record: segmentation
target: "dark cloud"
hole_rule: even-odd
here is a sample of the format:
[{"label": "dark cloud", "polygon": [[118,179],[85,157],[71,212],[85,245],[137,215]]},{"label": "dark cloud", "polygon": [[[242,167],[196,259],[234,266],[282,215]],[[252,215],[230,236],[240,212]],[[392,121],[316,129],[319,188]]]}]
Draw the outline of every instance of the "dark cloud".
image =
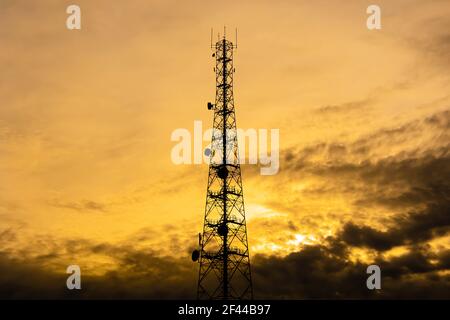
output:
[{"label": "dark cloud", "polygon": [[[450,234],[450,161],[449,146],[450,110],[445,110],[418,120],[414,120],[394,128],[385,128],[347,144],[322,142],[303,148],[293,148],[284,153],[281,174],[287,184],[309,176],[325,179],[325,186],[318,185],[301,191],[302,198],[314,194],[335,196],[340,193],[351,194],[354,207],[358,209],[351,216],[364,218],[366,209],[382,208],[384,217],[387,209],[392,211],[391,218],[384,218],[385,227],[381,230],[361,223],[355,219],[343,224],[342,229],[320,245],[304,246],[300,251],[292,253],[285,257],[258,255],[253,258],[253,266],[256,291],[265,298],[450,298],[450,252],[445,244],[436,252],[426,243]],[[374,256],[372,264],[380,265],[382,272],[382,291],[369,291],[366,287],[366,264],[351,258],[351,252],[357,247],[366,249]],[[386,150],[391,146],[399,146],[419,138],[423,143],[418,148],[399,151],[388,156],[380,152],[377,157],[371,157],[375,149]],[[402,245],[408,251],[400,256],[388,257],[383,252]],[[372,218],[361,221],[373,222]]]},{"label": "dark cloud", "polygon": [[[198,265],[190,261],[188,254],[176,258],[167,256],[162,256],[150,249],[139,249],[129,242],[114,244],[73,239],[65,241],[53,246],[52,251],[38,256],[15,258],[5,253],[0,253],[0,297],[5,299],[170,299],[195,298]],[[449,298],[450,277],[442,272],[450,269],[450,250],[443,250],[433,254],[426,245],[412,245],[406,254],[388,259],[382,255],[376,256],[371,264],[380,265],[382,272],[382,291],[371,291],[366,288],[367,264],[350,259],[352,249],[340,235],[328,238],[320,245],[305,245],[298,251],[283,257],[271,256],[258,254],[251,258],[255,293],[256,298],[294,299],[307,298]],[[104,256],[114,260],[114,269],[101,275],[83,274],[84,266],[80,264],[82,272],[82,291],[67,290],[65,284],[68,276],[64,271],[68,264],[76,264],[76,258],[89,255]],[[56,261],[59,267],[48,268],[49,262]],[[66,259],[67,265],[61,265]]]},{"label": "dark cloud", "polygon": [[[413,160],[423,158],[426,156],[443,157],[448,156],[450,136],[450,110],[443,110],[423,118],[409,121],[399,126],[383,128],[349,143],[331,142],[320,141],[315,144],[300,148],[293,148],[286,150],[282,153],[281,166],[282,170],[289,173],[294,173],[299,171],[306,172],[329,168],[331,173],[335,169],[343,171],[347,169],[351,171],[352,167],[358,168],[371,163],[372,154],[375,150],[384,151],[386,147],[400,145],[408,141],[412,142],[417,139],[421,139],[423,142],[420,149],[405,151],[403,147],[402,151],[389,157],[385,155],[386,161],[392,161],[406,159]],[[354,156],[353,161],[349,162],[349,156]],[[424,133],[428,138],[424,140]]]},{"label": "dark cloud", "polygon": [[[438,272],[448,270],[450,252],[446,251],[438,255],[432,255],[418,249],[390,260],[376,259],[373,263],[379,265],[382,271],[382,289],[378,291],[369,291],[366,286],[366,271],[367,265],[360,262],[351,262],[348,258],[348,251],[338,246],[305,246],[302,250],[283,257],[256,255],[253,260],[253,275],[256,298],[287,298],[291,299],[314,298],[449,298],[450,276]],[[6,299],[147,299],[195,298],[196,264],[169,258],[160,258],[149,254],[132,252],[124,255],[123,265],[117,270],[108,272],[101,276],[82,276],[82,291],[70,291],[65,288],[67,274],[48,271],[40,266],[29,262],[25,263],[0,255],[0,297]]]},{"label": "dark cloud", "polygon": [[381,290],[368,290],[366,286],[367,275],[366,270],[368,265],[360,262],[352,262],[349,258],[349,251],[338,242],[327,245],[305,246],[301,251],[292,253],[285,257],[279,257],[258,255],[254,257],[253,270],[253,275],[258,298],[280,298],[293,299],[316,298],[330,298],[334,299],[345,298],[362,298],[371,299],[375,298],[392,299],[422,298],[426,299],[437,298],[450,298],[450,276],[438,273],[440,271],[448,271],[448,257],[450,250],[437,255],[430,254],[420,248],[412,248],[407,254],[387,260],[382,258],[375,258],[372,264],[377,264],[381,269]]},{"label": "dark cloud", "polygon": [[[290,149],[284,155],[282,170],[287,178],[297,181],[297,174],[326,178],[326,187],[317,186],[303,191],[303,195],[319,193],[351,192],[356,198],[354,205],[361,210],[357,215],[364,216],[364,208],[381,207],[397,211],[382,231],[371,226],[358,224],[354,220],[343,225],[341,230],[320,245],[305,245],[299,250],[284,257],[261,255],[252,256],[252,266],[256,298],[449,298],[450,278],[448,271],[450,267],[450,250],[441,248],[438,252],[432,251],[425,243],[450,233],[450,156],[446,139],[450,121],[450,111],[445,111],[393,128],[386,128],[352,143],[321,143],[301,149]],[[47,249],[34,256],[28,254],[38,250],[24,250],[21,259],[16,258],[9,252],[0,253],[0,297],[9,299],[26,298],[76,298],[87,299],[110,298],[114,299],[141,298],[154,299],[195,298],[198,266],[190,261],[189,252],[193,244],[184,240],[192,237],[167,224],[164,241],[145,249],[136,247],[136,243],[149,241],[160,234],[156,231],[143,229],[128,240],[118,244],[105,243],[76,239],[59,242],[52,238],[41,241]],[[67,290],[65,268],[79,257],[107,257],[115,269],[100,275],[82,274],[82,292]],[[422,149],[409,151],[371,160],[369,156],[374,148],[390,143],[400,143],[410,138],[411,132],[418,134],[425,130],[433,131],[437,144],[424,145]],[[373,263],[379,265],[382,271],[382,291],[371,291],[366,288],[367,264],[350,257],[354,247],[369,249],[374,254]],[[252,223],[259,224],[259,230],[285,230],[296,231],[304,224],[312,226],[322,219],[319,212],[316,216],[310,215],[298,218],[289,217],[276,222],[256,218]],[[52,205],[79,211],[106,211],[107,205],[95,201],[83,200],[78,202],[53,201]],[[12,229],[0,230],[0,242],[4,244],[16,241],[17,235]],[[388,258],[382,253],[398,246],[406,246],[407,254]],[[180,253],[177,258],[162,255],[165,240],[169,251]],[[289,235],[277,235],[282,242],[288,241]],[[277,189],[281,185],[277,179]],[[61,265],[66,260],[68,265]]]},{"label": "dark cloud", "polygon": [[[450,129],[450,110],[445,110],[431,115],[420,120],[414,120],[394,128],[385,128],[349,143],[323,142],[302,148],[292,148],[284,152],[278,179],[283,180],[283,184],[295,183],[299,180],[313,179],[317,182],[303,189],[299,195],[303,198],[316,195],[334,197],[338,195],[348,198],[354,206],[363,211],[369,207],[391,209],[395,212],[409,212],[411,208],[422,209],[437,202],[448,201],[450,197],[450,183],[447,178],[450,174]],[[405,150],[404,143],[412,143],[415,147]],[[278,192],[280,183],[278,183],[272,192]],[[290,204],[296,211],[295,201]],[[424,141],[418,145],[414,140]],[[394,153],[389,150],[403,150]]]},{"label": "dark cloud", "polygon": [[[53,247],[54,252],[24,259],[15,259],[5,253],[0,253],[0,298],[7,299],[135,299],[141,298],[153,299],[195,298],[196,265],[191,262],[188,254],[179,258],[160,256],[150,250],[139,250],[128,244],[113,245],[106,243],[95,243],[85,240],[71,240]],[[69,275],[65,273],[67,266],[73,264],[77,264],[77,258],[93,254],[99,256],[105,256],[113,260],[115,264],[115,269],[102,275],[83,275],[84,266],[80,263],[82,290],[67,290],[66,285],[66,280]],[[57,267],[46,267],[53,261],[57,261]],[[66,251],[70,251],[70,258],[65,255]],[[67,265],[61,265],[63,260],[67,260]]]},{"label": "dark cloud", "polygon": [[390,249],[396,246],[409,245],[416,243],[421,243],[450,233],[450,200],[441,203],[431,205],[421,212],[417,213],[410,213],[406,215],[393,218],[392,225],[395,226],[385,231],[380,231],[368,226],[359,226],[351,222],[346,224],[338,237],[351,246],[365,247],[381,251]]},{"label": "dark cloud", "polygon": [[341,247],[319,246],[306,246],[299,252],[292,253],[285,257],[256,255],[253,260],[253,273],[255,288],[260,298],[284,298],[288,299],[313,298],[364,297],[370,293],[365,286],[365,267],[361,264],[353,264],[346,260],[346,251]]},{"label": "dark cloud", "polygon": [[0,298],[5,299],[21,299],[26,298],[30,299],[49,298],[56,298],[64,296],[63,286],[65,285],[65,278],[61,273],[60,275],[44,271],[40,265],[34,264],[30,261],[25,262],[8,257],[5,253],[0,253]]}]

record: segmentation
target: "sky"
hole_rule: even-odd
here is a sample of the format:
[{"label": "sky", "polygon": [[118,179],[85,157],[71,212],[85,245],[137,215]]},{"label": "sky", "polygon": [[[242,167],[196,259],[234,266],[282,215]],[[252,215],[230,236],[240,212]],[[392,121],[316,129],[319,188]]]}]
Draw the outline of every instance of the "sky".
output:
[{"label": "sky", "polygon": [[[198,266],[189,259],[203,223],[208,164],[175,165],[171,159],[171,132],[182,127],[193,131],[194,121],[202,121],[205,129],[212,126],[212,113],[205,108],[208,101],[214,101],[215,87],[214,63],[210,46],[210,31],[214,27],[214,38],[226,25],[230,40],[234,41],[234,29],[238,28],[238,47],[235,53],[234,95],[238,128],[280,129],[280,171],[274,176],[261,175],[259,165],[243,165],[242,173],[255,298],[449,298],[450,278],[450,147],[450,3],[444,0],[422,1],[414,0],[376,1],[381,9],[381,30],[366,29],[367,8],[374,1],[229,1],[225,3],[217,1],[112,1],[0,0],[0,298],[195,298]],[[66,267],[75,264],[81,266],[83,290],[65,290]],[[366,266],[379,264],[382,274],[382,290],[369,291],[366,286]],[[81,6],[81,30],[66,29],[67,7],[73,3]]]}]

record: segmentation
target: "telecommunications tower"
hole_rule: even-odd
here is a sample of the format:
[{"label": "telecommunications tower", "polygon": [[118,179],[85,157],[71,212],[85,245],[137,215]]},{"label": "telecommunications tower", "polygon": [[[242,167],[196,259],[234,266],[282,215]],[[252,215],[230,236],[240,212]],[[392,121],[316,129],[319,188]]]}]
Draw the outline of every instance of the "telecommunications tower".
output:
[{"label": "telecommunications tower", "polygon": [[192,259],[199,262],[199,273],[197,293],[197,299],[253,299],[253,293],[247,235],[241,172],[239,159],[233,91],[233,75],[235,71],[233,64],[233,50],[237,47],[230,41],[224,36],[211,46],[214,51],[212,55],[215,59],[216,91],[215,104],[208,102],[207,107],[214,112],[213,129],[211,147],[204,152],[210,159],[203,232],[199,236],[199,249],[192,252]]}]

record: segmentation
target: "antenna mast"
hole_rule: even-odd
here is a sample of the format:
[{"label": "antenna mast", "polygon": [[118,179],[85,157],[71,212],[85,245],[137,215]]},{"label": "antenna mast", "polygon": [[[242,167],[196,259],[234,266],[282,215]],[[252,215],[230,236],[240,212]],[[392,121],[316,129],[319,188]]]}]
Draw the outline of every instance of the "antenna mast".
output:
[{"label": "antenna mast", "polygon": [[208,103],[208,109],[214,111],[213,130],[212,138],[203,232],[200,238],[200,249],[193,252],[192,259],[200,262],[197,295],[198,299],[252,299],[253,295],[247,234],[241,173],[239,159],[233,91],[233,52],[236,47],[231,41],[227,40],[224,28],[224,36],[215,43],[214,48],[216,80],[216,95],[215,104]]}]

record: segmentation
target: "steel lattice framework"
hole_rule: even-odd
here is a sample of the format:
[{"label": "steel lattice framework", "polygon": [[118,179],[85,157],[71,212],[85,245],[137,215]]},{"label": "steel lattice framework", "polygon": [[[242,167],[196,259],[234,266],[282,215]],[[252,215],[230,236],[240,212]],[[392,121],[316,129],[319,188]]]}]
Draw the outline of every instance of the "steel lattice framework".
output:
[{"label": "steel lattice framework", "polygon": [[210,161],[203,232],[200,238],[199,267],[198,289],[197,294],[198,299],[252,299],[253,295],[248,244],[240,163],[239,162],[238,144],[233,92],[233,75],[235,70],[233,66],[233,52],[235,48],[234,44],[224,38],[215,43],[214,49],[216,81],[216,96],[215,105],[208,103],[208,108],[214,111],[213,129],[210,152]]}]

